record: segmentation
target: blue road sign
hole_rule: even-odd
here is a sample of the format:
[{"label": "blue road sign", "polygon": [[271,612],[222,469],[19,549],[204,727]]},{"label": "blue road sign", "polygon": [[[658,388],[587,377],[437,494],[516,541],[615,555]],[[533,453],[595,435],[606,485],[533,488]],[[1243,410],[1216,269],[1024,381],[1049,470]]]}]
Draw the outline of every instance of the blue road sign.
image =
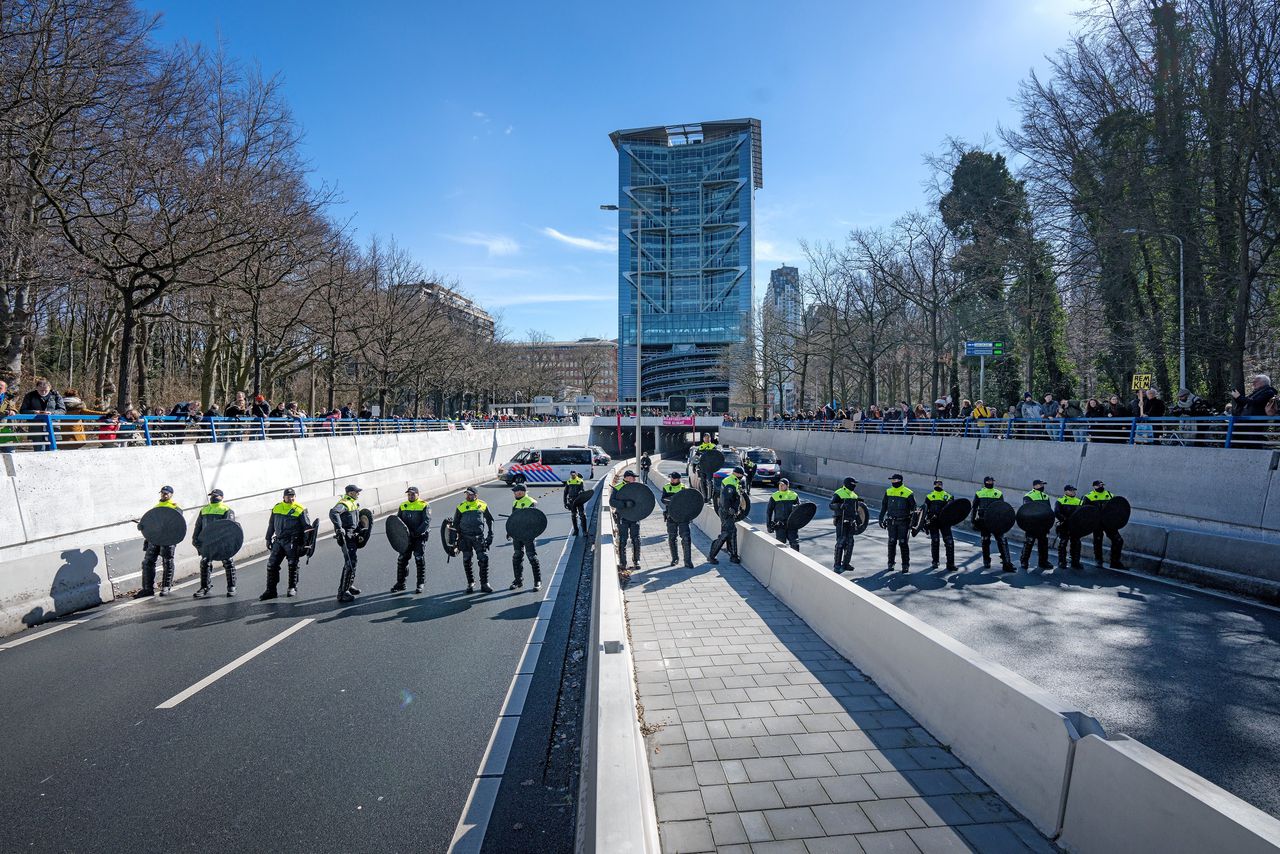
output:
[{"label": "blue road sign", "polygon": [[996,356],[1003,355],[1003,350],[1004,342],[980,341],[965,341],[965,356]]}]

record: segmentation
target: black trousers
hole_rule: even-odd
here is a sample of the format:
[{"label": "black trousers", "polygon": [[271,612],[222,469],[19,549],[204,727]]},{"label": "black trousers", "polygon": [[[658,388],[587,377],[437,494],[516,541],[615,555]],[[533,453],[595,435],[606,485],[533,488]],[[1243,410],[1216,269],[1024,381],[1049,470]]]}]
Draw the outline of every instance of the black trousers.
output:
[{"label": "black trousers", "polygon": [[632,561],[630,565],[639,567],[640,557],[640,526],[638,522],[631,522],[618,517],[618,524],[619,534],[617,554],[620,564],[627,565],[625,558],[629,542],[631,549]]},{"label": "black trousers", "polygon": [[1003,535],[994,535],[988,532],[983,532],[981,536],[981,543],[984,566],[990,566],[991,560],[990,544],[992,539],[995,539],[1003,567],[1012,567],[1012,562],[1007,542]]},{"label": "black trousers", "polygon": [[788,529],[785,523],[775,522],[774,536],[778,542],[787,544],[794,550],[799,551],[798,530],[792,531]]},{"label": "black trousers", "polygon": [[267,566],[267,591],[275,592],[279,583],[281,564],[287,560],[288,564],[288,587],[292,589],[298,587],[300,549],[296,543],[278,538],[273,541]]},{"label": "black trousers", "polygon": [[[209,558],[202,557],[200,564],[201,587],[208,589],[211,585],[212,568],[214,561]],[[236,586],[236,568],[234,563],[234,559],[229,559],[222,562],[228,590]]]},{"label": "black trousers", "polygon": [[175,546],[162,546],[144,541],[144,555],[142,563],[142,592],[153,593],[155,588],[157,558],[162,562],[163,572],[161,583],[162,588],[171,587],[174,577],[175,569],[174,560]]},{"label": "black trousers", "polygon": [[1121,563],[1122,551],[1124,541],[1118,530],[1107,530],[1093,534],[1093,548],[1096,561],[1100,566],[1103,562],[1103,535],[1110,541],[1110,561],[1113,566]]},{"label": "black trousers", "polygon": [[587,532],[587,521],[585,511],[585,507],[581,506],[577,507],[568,506],[566,507],[570,512],[574,535],[579,534],[580,528],[582,533]]},{"label": "black trousers", "polygon": [[689,523],[678,523],[667,519],[666,524],[669,548],[672,562],[678,561],[679,557],[677,550],[677,538],[679,539],[685,563],[692,563],[691,552],[691,533]]},{"label": "black trousers", "polygon": [[351,587],[355,586],[358,557],[354,541],[350,541],[339,532],[336,541],[343,555],[344,561],[339,583],[338,596],[343,596]]},{"label": "black trousers", "polygon": [[488,585],[489,561],[485,537],[459,534],[459,546],[462,554],[464,570],[468,585],[475,584],[473,572],[473,554],[479,568],[479,578],[482,585]]},{"label": "black trousers", "polygon": [[1069,543],[1071,565],[1075,566],[1080,563],[1081,547],[1081,539],[1078,537],[1071,537],[1060,531],[1058,534],[1058,562],[1060,566],[1067,564],[1068,545]]},{"label": "black trousers", "polygon": [[1024,568],[1029,565],[1032,548],[1036,547],[1038,554],[1038,566],[1043,567],[1049,566],[1049,548],[1048,537],[1047,533],[1035,536],[1029,534],[1025,537],[1021,557],[1021,564]]},{"label": "black trousers", "polygon": [[534,541],[524,541],[514,540],[512,561],[514,580],[521,583],[523,579],[523,567],[524,557],[528,557],[534,581],[541,582],[540,564],[536,550],[536,545]]},{"label": "black trousers", "polygon": [[732,516],[721,516],[721,529],[719,534],[712,542],[710,556],[714,558],[719,550],[726,549],[732,558],[736,559],[738,555],[738,549],[736,525],[736,518]]},{"label": "black trousers", "polygon": [[931,554],[932,562],[935,567],[939,562],[940,541],[945,545],[946,565],[947,569],[955,569],[955,549],[951,526],[930,528]]},{"label": "black trousers", "polygon": [[909,546],[910,528],[910,520],[905,517],[889,517],[886,521],[886,528],[889,539],[887,547],[888,563],[891,568],[895,564],[896,552],[900,547],[903,567],[908,567],[910,562]]},{"label": "black trousers", "polygon": [[844,524],[838,522],[836,526],[835,566],[851,570],[852,553],[855,542],[852,525]]},{"label": "black trousers", "polygon": [[426,569],[424,551],[425,540],[421,537],[411,536],[409,550],[398,555],[397,564],[397,585],[403,585],[407,579],[409,559],[411,555],[414,559],[417,573],[417,582],[419,586],[425,584],[425,575]]}]

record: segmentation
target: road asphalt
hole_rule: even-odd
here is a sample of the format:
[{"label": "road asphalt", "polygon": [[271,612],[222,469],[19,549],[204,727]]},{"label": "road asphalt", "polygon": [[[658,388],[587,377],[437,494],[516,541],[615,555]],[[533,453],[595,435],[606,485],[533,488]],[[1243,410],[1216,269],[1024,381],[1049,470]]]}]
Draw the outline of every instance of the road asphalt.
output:
[{"label": "road asphalt", "polygon": [[[1097,718],[1109,734],[1126,733],[1272,815],[1280,816],[1280,787],[1276,786],[1280,747],[1280,609],[1224,598],[1136,573],[1121,573],[1092,566],[1091,541],[1084,543],[1085,569],[1002,573],[997,555],[993,569],[983,570],[977,534],[956,528],[958,573],[930,570],[930,544],[924,533],[911,540],[911,572],[887,571],[887,535],[876,523],[878,502],[869,502],[873,522],[856,542],[851,580]],[[827,496],[801,491],[801,498],[818,504],[818,517],[800,533],[801,551],[828,568],[833,563],[835,537]],[[763,529],[770,487],[755,486],[749,520]],[[1016,528],[1008,539],[1015,563],[1020,556],[1023,536]],[[662,461],[662,471],[685,470],[682,462]],[[920,500],[933,484],[909,484]],[[1016,506],[1022,493],[1005,485]]]},{"label": "road asphalt", "polygon": [[[395,557],[377,523],[376,534],[359,554],[359,600],[343,606],[334,599],[342,559],[333,540],[324,540],[302,574],[299,597],[258,602],[266,578],[263,560],[242,567],[237,598],[227,598],[220,575],[211,598],[193,600],[194,583],[168,597],[108,604],[90,621],[0,651],[0,717],[5,735],[5,760],[0,767],[0,803],[5,804],[3,850],[54,851],[444,851],[448,848],[539,612],[543,593],[534,593],[527,565],[524,590],[511,592],[511,551],[498,518],[490,567],[495,594],[467,594],[460,558],[447,562],[433,529],[425,593],[392,593]],[[551,721],[556,707],[575,702],[560,692],[586,537],[574,538],[557,489],[533,488],[550,525],[537,546],[547,580],[568,544],[563,573],[508,764],[521,775],[525,822],[499,804],[486,851],[571,851],[576,780],[576,733],[557,732]],[[156,708],[273,638],[278,642],[170,708]],[[510,509],[510,491],[495,482],[480,489],[495,516]],[[456,494],[431,500],[434,528],[462,498]],[[547,748],[552,741],[570,747],[558,758]],[[328,506],[310,509],[325,519]]]}]

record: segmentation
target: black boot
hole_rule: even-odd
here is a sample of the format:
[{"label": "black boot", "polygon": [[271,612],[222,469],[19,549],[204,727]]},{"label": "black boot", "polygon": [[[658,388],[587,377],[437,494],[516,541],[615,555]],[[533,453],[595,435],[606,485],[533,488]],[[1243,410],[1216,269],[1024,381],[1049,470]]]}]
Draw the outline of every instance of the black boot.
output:
[{"label": "black boot", "polygon": [[718,538],[714,540],[713,539],[708,557],[708,562],[714,565],[719,563],[716,557],[722,546],[721,540]]},{"label": "black boot", "polygon": [[930,570],[937,570],[939,563],[939,544],[936,542],[931,542],[931,563]]},{"label": "black boot", "polygon": [[954,542],[946,542],[945,545],[946,562],[946,572],[954,572],[958,569],[955,563],[955,557]]},{"label": "black boot", "polygon": [[423,558],[416,558],[416,568],[417,572],[416,579],[416,586],[415,593],[420,595],[423,591],[425,586],[425,576],[426,572],[425,561]]},{"label": "black boot", "polygon": [[295,562],[288,567],[288,584],[287,595],[291,597],[296,596],[299,582],[299,570]]},{"label": "black boot", "polygon": [[900,542],[900,547],[902,559],[902,573],[908,573],[909,571],[910,559],[909,546],[907,542]]},{"label": "black boot", "polygon": [[891,569],[895,568],[896,560],[897,541],[893,539],[890,539],[887,547],[888,563],[888,568]]}]

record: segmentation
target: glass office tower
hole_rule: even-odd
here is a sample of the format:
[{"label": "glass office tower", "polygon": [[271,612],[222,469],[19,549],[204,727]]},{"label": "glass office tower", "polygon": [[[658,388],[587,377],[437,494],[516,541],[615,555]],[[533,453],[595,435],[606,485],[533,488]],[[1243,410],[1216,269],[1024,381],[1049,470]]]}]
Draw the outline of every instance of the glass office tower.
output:
[{"label": "glass office tower", "polygon": [[756,118],[615,131],[609,135],[619,154],[619,393],[624,401],[635,396],[637,295],[642,308],[643,390],[644,399],[658,401],[677,393],[698,400],[730,391],[725,355],[731,346],[746,340],[753,307],[754,190],[762,187],[761,124]]}]

